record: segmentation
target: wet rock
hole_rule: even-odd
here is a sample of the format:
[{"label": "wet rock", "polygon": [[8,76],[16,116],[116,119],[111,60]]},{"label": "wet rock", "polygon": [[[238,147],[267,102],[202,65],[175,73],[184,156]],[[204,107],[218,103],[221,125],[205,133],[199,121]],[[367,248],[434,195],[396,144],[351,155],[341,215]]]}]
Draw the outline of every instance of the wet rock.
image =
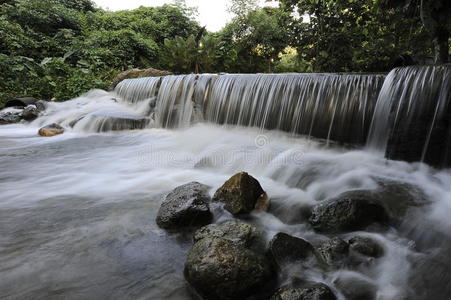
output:
[{"label": "wet rock", "polygon": [[264,191],[264,193],[260,195],[256,202],[255,207],[254,209],[259,212],[265,212],[269,210],[270,206],[270,200],[266,193]]},{"label": "wet rock", "polygon": [[372,257],[377,258],[383,256],[384,252],[384,251],[383,247],[378,244],[377,242],[370,238],[361,236],[355,236],[349,240],[350,249],[363,255]]},{"label": "wet rock", "polygon": [[211,222],[212,216],[209,207],[210,198],[207,192],[209,187],[197,182],[192,182],[178,187],[168,194],[162,204],[158,212],[156,220],[158,226],[165,229],[177,229],[185,227],[205,225]]},{"label": "wet rock", "polygon": [[47,125],[38,130],[39,135],[47,137],[50,137],[64,133],[64,128],[59,125],[55,123],[49,125]]},{"label": "wet rock", "polygon": [[336,267],[342,266],[345,262],[349,252],[349,244],[343,240],[337,237],[335,237],[321,244],[316,248],[316,252],[319,259],[323,262],[329,266]]},{"label": "wet rock", "polygon": [[28,105],[27,108],[26,106],[22,112],[22,117],[24,120],[31,121],[35,119],[39,116],[39,111],[35,105]]},{"label": "wet rock", "polygon": [[13,111],[15,112],[0,112],[0,125],[3,125],[17,123],[21,121],[22,117],[20,112]]},{"label": "wet rock", "polygon": [[341,292],[345,296],[347,300],[372,300],[376,299],[377,287],[374,283],[362,277],[357,274],[350,272],[342,272],[337,279],[333,280],[335,285]]},{"label": "wet rock", "polygon": [[376,178],[380,188],[373,190],[359,190],[351,191],[341,194],[344,196],[354,198],[371,200],[384,206],[391,218],[397,219],[401,220],[410,215],[417,209],[419,209],[430,202],[421,190],[415,186],[407,183],[384,179]]},{"label": "wet rock", "polygon": [[345,232],[365,229],[369,225],[376,222],[381,223],[385,223],[388,221],[388,217],[384,207],[377,202],[365,199],[359,194],[354,194],[344,193],[333,199],[325,201],[314,206],[309,221],[312,226],[316,231],[332,233],[335,232]]},{"label": "wet rock", "polygon": [[205,238],[222,238],[230,241],[237,245],[244,246],[242,247],[248,248],[255,244],[259,242],[262,233],[255,226],[243,222],[235,221],[228,221],[221,224],[211,224],[203,227],[196,231],[194,235],[194,242],[197,242]]},{"label": "wet rock", "polygon": [[38,100],[35,104],[36,107],[40,112],[46,110],[46,109],[48,106],[48,102],[43,100]]},{"label": "wet rock", "polygon": [[203,299],[243,299],[250,295],[257,295],[262,287],[272,280],[273,272],[270,264],[264,256],[256,253],[246,248],[240,246],[229,240],[221,238],[203,238],[194,244],[188,255],[185,265],[184,274],[186,279]]},{"label": "wet rock", "polygon": [[285,233],[277,233],[272,239],[269,244],[269,253],[278,266],[282,266],[288,263],[299,261],[303,260],[313,253],[313,246],[308,242],[303,239],[291,236]]},{"label": "wet rock", "polygon": [[326,285],[321,283],[309,283],[299,287],[285,286],[281,287],[271,298],[270,300],[335,300],[336,298],[334,294],[330,288]]},{"label": "wet rock", "polygon": [[216,192],[212,201],[224,203],[224,208],[234,215],[249,213],[254,209],[259,198],[265,193],[257,180],[245,172],[241,172],[234,175],[221,186]]}]

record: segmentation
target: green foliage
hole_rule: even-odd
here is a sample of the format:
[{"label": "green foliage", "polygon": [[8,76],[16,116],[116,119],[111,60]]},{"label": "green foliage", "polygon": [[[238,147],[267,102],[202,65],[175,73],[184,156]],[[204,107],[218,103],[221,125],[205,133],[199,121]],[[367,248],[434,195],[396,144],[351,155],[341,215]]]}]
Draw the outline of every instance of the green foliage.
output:
[{"label": "green foliage", "polygon": [[295,0],[281,0],[282,9],[298,16],[310,16],[308,22],[303,21],[303,17],[293,20],[291,28],[293,38],[292,45],[311,63],[315,72],[384,71],[389,70],[394,58],[401,53],[414,54],[430,54],[430,45],[422,28],[418,25],[420,21],[418,17],[405,18],[399,11],[394,9],[380,10],[375,7],[373,0],[305,0],[301,1]]},{"label": "green foliage", "polygon": [[[398,54],[430,55],[432,46],[442,49],[450,30],[450,6],[446,6],[446,0],[424,0],[421,19],[417,9],[407,14],[398,4],[411,3],[410,7],[417,5],[419,1],[409,0],[280,0],[279,8],[259,7],[256,0],[232,0],[229,10],[235,14],[233,20],[217,33],[205,32],[194,19],[197,10],[187,6],[184,0],[174,0],[173,4],[156,7],[141,7],[134,10],[111,12],[96,8],[91,0],[7,0],[0,3],[0,105],[11,98],[26,95],[46,99],[66,100],[94,88],[106,88],[116,74],[130,68],[144,68],[153,67],[179,73],[228,72],[232,73],[281,72],[363,72],[388,71]],[[441,40],[431,42],[428,33],[432,36],[437,29]]]},{"label": "green foliage", "polygon": [[[177,36],[186,38],[199,32],[200,26],[188,16],[190,8],[167,5],[159,7],[142,7],[130,11],[108,12],[96,8],[91,0],[16,0],[0,4],[0,105],[11,98],[26,95],[46,99],[66,100],[77,96],[93,88],[107,88],[112,79],[116,74],[129,68],[146,68],[150,67],[165,68],[169,66],[162,63],[163,40]],[[208,64],[203,59],[202,64]]]}]

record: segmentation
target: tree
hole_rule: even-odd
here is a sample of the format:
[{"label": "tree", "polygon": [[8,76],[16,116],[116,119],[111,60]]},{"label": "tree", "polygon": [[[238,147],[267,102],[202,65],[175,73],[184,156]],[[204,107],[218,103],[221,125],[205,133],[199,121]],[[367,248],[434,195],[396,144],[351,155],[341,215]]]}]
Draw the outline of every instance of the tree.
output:
[{"label": "tree", "polygon": [[[290,29],[292,37],[292,44],[306,61],[311,62],[313,71],[317,72],[386,71],[390,69],[396,56],[401,53],[418,54],[428,54],[429,46],[423,30],[417,26],[419,18],[403,18],[399,12],[393,9],[382,11],[375,8],[372,0],[281,0],[281,8],[293,15]],[[310,17],[304,21],[306,15]],[[417,43],[412,43],[413,39]]]},{"label": "tree", "polygon": [[451,28],[451,6],[449,0],[418,0],[420,1],[412,0],[379,0],[378,2],[379,6],[386,9],[389,8],[400,8],[405,12],[412,14],[412,13],[418,11],[423,25],[431,37],[433,46],[435,63],[444,63],[448,62],[449,52],[450,50],[449,43]]},{"label": "tree", "polygon": [[234,18],[231,23],[227,24],[220,34],[223,41],[228,45],[230,50],[234,49],[237,54],[237,60],[235,66],[235,71],[242,72],[257,72],[272,71],[272,66],[274,61],[278,60],[278,55],[289,43],[289,35],[286,29],[289,19],[287,14],[278,8],[265,7],[249,11],[246,15],[239,16]]}]

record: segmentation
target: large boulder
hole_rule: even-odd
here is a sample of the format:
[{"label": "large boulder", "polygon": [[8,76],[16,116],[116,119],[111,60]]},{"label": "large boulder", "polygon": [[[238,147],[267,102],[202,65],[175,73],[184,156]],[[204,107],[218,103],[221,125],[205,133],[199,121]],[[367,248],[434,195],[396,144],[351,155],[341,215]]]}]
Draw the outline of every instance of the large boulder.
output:
[{"label": "large boulder", "polygon": [[336,297],[330,288],[326,285],[322,283],[308,283],[298,287],[288,286],[284,286],[278,289],[278,291],[272,296],[270,300],[335,300]]},{"label": "large boulder", "polygon": [[214,195],[213,201],[224,203],[224,208],[234,215],[249,213],[255,208],[260,199],[265,199],[266,197],[265,193],[260,184],[256,179],[245,172],[241,172],[234,175],[219,188]]},{"label": "large boulder", "polygon": [[349,252],[349,244],[340,238],[336,237],[324,242],[317,247],[316,250],[317,255],[321,262],[331,267],[339,267],[344,265]]},{"label": "large boulder", "polygon": [[39,128],[38,134],[41,136],[50,137],[64,133],[64,128],[59,125],[55,123],[51,123],[53,124],[47,125],[45,126],[40,129]]},{"label": "large boulder", "polygon": [[235,221],[227,221],[221,224],[211,224],[203,227],[196,231],[194,235],[194,242],[197,242],[205,238],[222,238],[231,241],[236,244],[244,247],[249,248],[257,244],[261,241],[262,236],[262,232],[252,225],[243,222]]},{"label": "large boulder", "polygon": [[208,194],[208,188],[207,186],[197,182],[193,182],[177,187],[167,195],[160,208],[157,215],[156,222],[159,227],[166,229],[177,229],[185,227],[198,226],[205,225],[211,222],[212,218],[212,214],[209,208],[210,197]]},{"label": "large boulder", "polygon": [[313,252],[313,246],[308,242],[303,239],[291,236],[285,233],[277,233],[272,239],[269,244],[269,253],[277,265],[281,267],[286,264],[298,261],[301,261],[309,257]]},{"label": "large boulder", "polygon": [[335,198],[317,204],[313,209],[309,221],[312,226],[316,231],[329,233],[340,232],[345,232],[365,229],[369,225],[373,223],[380,223],[385,224],[388,220],[388,216],[384,207],[377,202],[366,199],[359,194],[354,194],[344,193]]},{"label": "large boulder", "polygon": [[22,118],[27,121],[31,121],[35,119],[39,116],[39,111],[35,105],[29,105],[23,109],[22,114]]},{"label": "large boulder", "polygon": [[224,238],[204,238],[197,241],[189,252],[185,265],[184,274],[186,279],[190,284],[202,298],[207,300],[212,299],[228,300],[229,299],[244,299],[250,295],[256,295],[260,293],[262,288],[272,280],[274,274],[270,263],[264,256]]},{"label": "large boulder", "polygon": [[351,250],[363,255],[376,258],[383,256],[384,252],[384,251],[383,247],[378,244],[377,242],[370,238],[362,236],[356,236],[348,240],[348,242]]}]

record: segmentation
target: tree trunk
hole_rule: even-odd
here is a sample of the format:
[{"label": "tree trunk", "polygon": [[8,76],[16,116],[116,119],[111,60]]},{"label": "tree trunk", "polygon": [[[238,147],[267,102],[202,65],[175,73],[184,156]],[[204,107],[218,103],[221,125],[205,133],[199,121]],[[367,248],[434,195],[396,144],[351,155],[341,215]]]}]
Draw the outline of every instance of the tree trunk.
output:
[{"label": "tree trunk", "polygon": [[435,37],[433,37],[434,57],[434,63],[439,64],[447,63],[448,61],[448,55],[449,57],[448,51],[449,47],[448,46],[449,33],[446,29],[444,30],[439,31]]},{"label": "tree trunk", "polygon": [[448,63],[448,44],[449,32],[447,28],[448,9],[446,3],[442,7],[438,9],[433,7],[435,1],[431,0],[421,0],[420,16],[423,24],[425,28],[428,32],[432,39],[433,44],[434,58],[434,63]]}]

